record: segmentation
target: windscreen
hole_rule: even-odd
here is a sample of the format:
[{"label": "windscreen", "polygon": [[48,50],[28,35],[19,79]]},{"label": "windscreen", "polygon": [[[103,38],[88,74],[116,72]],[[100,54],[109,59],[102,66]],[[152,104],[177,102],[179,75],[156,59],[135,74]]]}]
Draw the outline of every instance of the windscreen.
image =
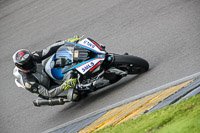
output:
[{"label": "windscreen", "polygon": [[61,47],[57,50],[56,57],[57,58],[61,57],[66,59],[67,60],[71,63],[73,62],[73,55],[74,47],[70,46],[67,46],[65,45]]}]

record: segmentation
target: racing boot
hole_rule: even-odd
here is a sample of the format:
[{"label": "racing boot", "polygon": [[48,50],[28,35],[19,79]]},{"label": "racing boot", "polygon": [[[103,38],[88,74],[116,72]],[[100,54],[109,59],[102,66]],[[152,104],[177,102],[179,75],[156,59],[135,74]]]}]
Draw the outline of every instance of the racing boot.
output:
[{"label": "racing boot", "polygon": [[75,92],[74,88],[70,88],[69,90],[68,88],[67,99],[70,101],[78,101],[79,100],[79,96],[78,93]]},{"label": "racing boot", "polygon": [[67,91],[67,98],[69,101],[73,101],[77,100],[78,96],[78,94],[75,90],[76,85],[77,81],[77,79],[70,79],[66,81],[62,84],[63,89]]}]

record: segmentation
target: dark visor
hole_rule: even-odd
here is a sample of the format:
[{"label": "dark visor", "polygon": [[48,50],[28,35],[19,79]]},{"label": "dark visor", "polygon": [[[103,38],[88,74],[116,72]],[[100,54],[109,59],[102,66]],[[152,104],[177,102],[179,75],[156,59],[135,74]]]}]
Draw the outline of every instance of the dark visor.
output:
[{"label": "dark visor", "polygon": [[31,58],[22,65],[16,64],[20,69],[27,70],[31,70],[35,68],[35,64],[32,58]]}]

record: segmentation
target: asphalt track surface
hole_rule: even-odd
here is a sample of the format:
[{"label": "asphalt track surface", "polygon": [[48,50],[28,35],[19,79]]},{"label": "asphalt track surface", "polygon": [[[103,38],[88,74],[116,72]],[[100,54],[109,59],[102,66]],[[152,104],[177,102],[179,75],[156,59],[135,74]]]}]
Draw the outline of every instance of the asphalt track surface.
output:
[{"label": "asphalt track surface", "polygon": [[[89,1],[91,0],[47,0],[0,0],[0,69],[0,130],[3,133],[24,133],[28,132],[32,133],[41,132],[82,116],[120,101],[189,75],[199,72],[200,68],[200,1],[198,0],[138,0],[105,0],[101,1],[97,0]],[[139,76],[129,76],[118,83],[112,86],[103,89],[90,95],[83,100],[77,103],[71,103],[60,106],[38,108],[33,106],[32,101],[37,97],[22,89],[16,87],[12,73],[13,68],[12,57],[13,53],[18,49],[23,48],[29,49],[32,51],[42,49],[58,40],[63,40],[76,34],[84,35],[106,45],[108,51],[118,53],[123,53],[127,52],[134,55],[145,58],[150,64],[150,71]]]}]

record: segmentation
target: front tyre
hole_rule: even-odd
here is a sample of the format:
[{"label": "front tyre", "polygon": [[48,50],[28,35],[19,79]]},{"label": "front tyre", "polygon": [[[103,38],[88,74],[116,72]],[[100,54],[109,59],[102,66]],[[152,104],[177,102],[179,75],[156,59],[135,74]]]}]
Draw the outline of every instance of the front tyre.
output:
[{"label": "front tyre", "polygon": [[149,63],[145,60],[139,57],[134,56],[130,55],[122,55],[114,54],[114,59],[113,63],[115,67],[121,70],[129,72],[127,73],[130,74],[140,74],[145,72],[148,71],[149,67]]}]

